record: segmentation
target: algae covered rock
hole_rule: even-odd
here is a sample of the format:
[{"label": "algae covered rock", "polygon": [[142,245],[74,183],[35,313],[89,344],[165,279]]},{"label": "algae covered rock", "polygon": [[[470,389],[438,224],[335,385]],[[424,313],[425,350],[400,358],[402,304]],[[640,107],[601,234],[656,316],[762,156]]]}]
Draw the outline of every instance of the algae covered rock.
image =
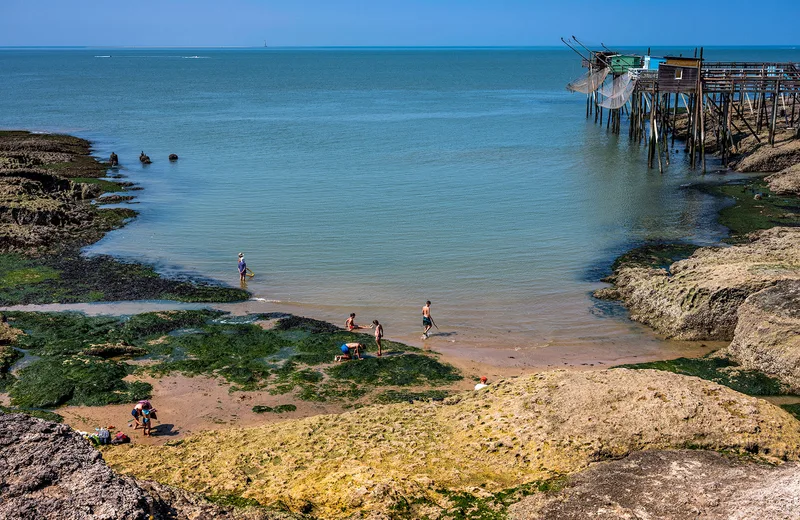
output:
[{"label": "algae covered rock", "polygon": [[427,402],[369,407],[338,415],[320,416],[245,429],[205,432],[188,438],[178,446],[132,446],[107,452],[109,463],[122,472],[203,493],[238,495],[268,505],[279,504],[323,518],[346,518],[356,513],[413,518],[445,513],[454,507],[453,494],[487,497],[533,482],[542,482],[584,469],[591,462],[625,455],[637,450],[685,447],[751,452],[770,457],[796,459],[800,453],[800,424],[786,412],[770,404],[707,381],[659,371],[618,369],[583,373],[551,372],[499,381],[480,393],[470,392],[446,398],[443,403]]},{"label": "algae covered rock", "polygon": [[795,393],[800,393],[800,280],[786,280],[750,296],[739,309],[738,314],[739,318],[734,337],[726,352],[745,368],[759,370],[769,375],[774,376],[784,383]]},{"label": "algae covered rock", "polygon": [[701,340],[706,339],[731,340],[738,320],[737,309],[748,296],[785,279],[800,279],[800,228],[779,227],[752,233],[750,242],[726,248],[699,248],[690,258],[673,263],[669,270],[622,266],[614,276],[615,292],[630,311],[632,319],[648,324],[661,333],[673,338]]},{"label": "algae covered rock", "polygon": [[199,496],[155,483],[138,482],[132,478],[118,475],[105,464],[100,453],[69,427],[18,414],[5,414],[0,411],[0,518],[11,520],[43,519],[60,520],[90,519],[95,520],[185,520],[201,518],[268,520],[296,518],[292,515],[250,508],[242,510],[216,505]]}]

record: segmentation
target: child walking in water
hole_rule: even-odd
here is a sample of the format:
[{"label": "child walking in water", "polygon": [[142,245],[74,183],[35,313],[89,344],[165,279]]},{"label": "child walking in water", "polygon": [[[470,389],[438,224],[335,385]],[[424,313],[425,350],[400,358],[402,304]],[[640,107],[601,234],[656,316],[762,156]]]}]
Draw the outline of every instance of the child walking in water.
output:
[{"label": "child walking in water", "polygon": [[382,350],[381,340],[383,336],[383,328],[381,324],[380,324],[378,320],[373,320],[373,326],[375,330],[375,338],[378,349],[377,354],[378,357],[381,357],[382,353],[381,348]]},{"label": "child walking in water", "polygon": [[427,339],[429,336],[428,332],[433,325],[433,321],[430,312],[431,301],[426,301],[426,305],[422,309],[422,322],[424,330],[423,329],[422,340]]}]

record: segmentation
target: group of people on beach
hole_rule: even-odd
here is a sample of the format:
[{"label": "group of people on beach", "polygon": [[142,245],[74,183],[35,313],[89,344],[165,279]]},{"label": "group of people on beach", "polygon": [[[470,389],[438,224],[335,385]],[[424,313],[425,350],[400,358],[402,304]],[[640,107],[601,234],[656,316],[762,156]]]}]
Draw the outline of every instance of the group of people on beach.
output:
[{"label": "group of people on beach", "polygon": [[[349,331],[368,329],[374,329],[374,333],[376,344],[378,349],[377,354],[378,358],[382,356],[382,339],[384,335],[383,327],[377,319],[373,321],[371,325],[367,326],[361,326],[355,323],[356,313],[351,313],[345,323],[344,328]],[[342,361],[352,359],[361,359],[361,352],[365,347],[361,343],[353,342],[343,344],[340,348],[342,354],[335,356],[334,361]],[[423,332],[422,339],[428,339],[431,327],[435,326],[431,314],[431,302],[427,300],[425,305],[422,309],[423,325]]]}]

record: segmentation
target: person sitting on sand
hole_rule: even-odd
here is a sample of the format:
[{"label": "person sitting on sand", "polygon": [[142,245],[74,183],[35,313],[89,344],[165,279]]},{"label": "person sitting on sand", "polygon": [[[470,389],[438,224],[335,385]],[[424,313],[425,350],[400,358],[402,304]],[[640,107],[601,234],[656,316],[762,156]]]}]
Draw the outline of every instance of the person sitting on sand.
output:
[{"label": "person sitting on sand", "polygon": [[481,376],[480,381],[479,383],[475,385],[474,390],[480,390],[487,387],[488,385],[488,380],[486,376]]},{"label": "person sitting on sand", "polygon": [[240,281],[245,283],[246,279],[246,275],[247,267],[244,257],[243,253],[240,252],[238,256],[238,269],[240,276]]},{"label": "person sitting on sand", "polygon": [[338,362],[348,360],[355,358],[361,360],[360,349],[364,348],[360,343],[354,342],[352,343],[346,343],[341,346],[342,355],[335,356],[334,361]]},{"label": "person sitting on sand", "polygon": [[377,354],[378,358],[382,356],[382,350],[381,340],[383,336],[383,328],[381,324],[380,324],[378,320],[373,320],[373,326],[375,330],[375,338],[378,349]]},{"label": "person sitting on sand", "polygon": [[356,315],[355,313],[351,313],[345,323],[345,328],[349,331],[364,329],[369,328],[367,327],[360,326],[356,324],[355,324],[354,320]]}]

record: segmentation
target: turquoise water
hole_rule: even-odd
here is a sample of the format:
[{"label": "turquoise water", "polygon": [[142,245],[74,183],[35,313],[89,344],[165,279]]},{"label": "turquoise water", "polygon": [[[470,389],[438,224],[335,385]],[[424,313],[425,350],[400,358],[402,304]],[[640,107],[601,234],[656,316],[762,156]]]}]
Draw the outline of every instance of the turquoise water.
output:
[{"label": "turquoise water", "polygon": [[[510,337],[521,346],[581,341],[598,344],[642,341],[643,329],[598,311],[589,295],[613,257],[633,245],[649,239],[690,240],[713,244],[725,231],[712,223],[719,202],[680,186],[702,180],[677,153],[665,176],[646,168],[645,152],[584,119],[585,96],[568,93],[563,86],[581,73],[579,59],[569,51],[522,49],[490,50],[449,49],[185,50],[16,50],[0,50],[0,127],[70,132],[94,141],[97,155],[119,154],[125,175],[146,188],[137,194],[138,220],[111,234],[89,251],[153,262],[165,271],[189,271],[237,284],[236,255],[241,250],[257,275],[248,285],[256,297],[306,309],[308,314],[342,321],[353,310],[362,322],[380,318],[391,337],[418,334],[419,309],[427,298],[434,302],[434,316],[451,341],[467,338],[490,345]],[[800,60],[800,51],[773,49],[706,49],[709,58]],[[136,158],[142,149],[155,161],[143,167]],[[166,161],[171,152],[181,156],[177,164]]]}]

